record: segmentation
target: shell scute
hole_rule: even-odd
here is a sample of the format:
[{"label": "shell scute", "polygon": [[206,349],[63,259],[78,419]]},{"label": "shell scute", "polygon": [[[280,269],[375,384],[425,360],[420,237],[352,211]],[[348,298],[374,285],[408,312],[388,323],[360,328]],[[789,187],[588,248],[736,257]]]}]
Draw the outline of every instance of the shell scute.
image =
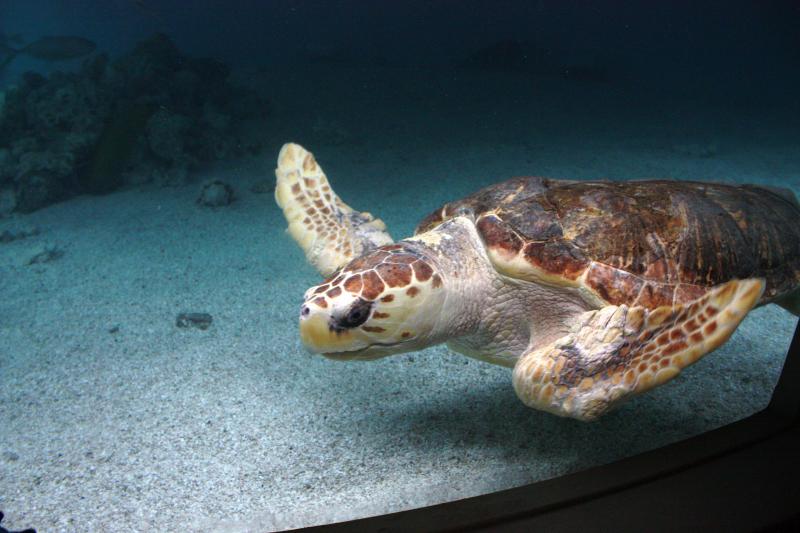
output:
[{"label": "shell scute", "polygon": [[800,287],[800,207],[787,191],[777,192],[756,186],[661,180],[616,182],[606,181],[580,182],[530,177],[510,179],[440,208],[423,220],[416,232],[426,231],[465,209],[476,215],[477,227],[498,269],[530,279],[569,284],[586,272],[582,282],[603,300],[616,304],[640,305],[650,308],[689,301],[702,296],[709,288],[734,279],[761,277],[767,281],[764,300],[775,299]]},{"label": "shell scute", "polygon": [[552,274],[558,274],[569,280],[577,279],[581,275],[588,265],[589,261],[578,248],[568,242],[558,240],[546,242],[532,242],[527,244],[524,249],[524,256],[530,264]]},{"label": "shell scute", "polygon": [[523,240],[517,235],[509,225],[495,216],[490,215],[480,219],[477,224],[477,228],[487,246],[498,249],[507,254],[515,255],[519,253],[524,244]]},{"label": "shell scute", "polygon": [[644,280],[628,272],[599,263],[593,263],[587,273],[584,284],[596,293],[605,301],[613,305],[629,304],[635,300],[641,291],[644,284]]}]

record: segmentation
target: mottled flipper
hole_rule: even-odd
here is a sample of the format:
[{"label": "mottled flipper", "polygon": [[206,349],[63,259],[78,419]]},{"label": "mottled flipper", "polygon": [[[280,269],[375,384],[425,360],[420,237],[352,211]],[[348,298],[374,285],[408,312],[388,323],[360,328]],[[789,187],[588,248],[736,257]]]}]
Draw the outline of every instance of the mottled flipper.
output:
[{"label": "mottled flipper", "polygon": [[278,157],[277,180],[275,198],[289,225],[288,231],[304,251],[308,260],[322,275],[327,276],[352,259],[362,255],[370,249],[393,242],[384,223],[367,212],[355,211],[341,200],[331,188],[325,175],[311,153],[296,144],[288,143],[283,146]]},{"label": "mottled flipper", "polygon": [[746,315],[757,303],[764,289],[764,281],[760,279],[733,280],[715,287],[702,297],[688,304],[661,307],[651,310],[641,307],[611,306],[582,314],[571,333],[546,346],[534,350],[522,356],[516,365],[513,376],[515,392],[526,405],[559,415],[593,421],[633,395],[646,391],[673,378],[685,367],[695,362],[724,343]]}]

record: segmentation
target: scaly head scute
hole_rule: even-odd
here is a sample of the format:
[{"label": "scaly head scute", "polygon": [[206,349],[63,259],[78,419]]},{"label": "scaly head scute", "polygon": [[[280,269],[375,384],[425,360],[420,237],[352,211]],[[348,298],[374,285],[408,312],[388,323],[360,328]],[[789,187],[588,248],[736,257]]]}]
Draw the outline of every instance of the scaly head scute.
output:
[{"label": "scaly head scute", "polygon": [[337,359],[373,359],[396,353],[419,349],[430,344],[437,317],[442,313],[445,296],[442,277],[433,261],[417,246],[400,243],[381,247],[345,265],[321,284],[308,290],[300,314],[300,329],[303,342],[310,350]]}]

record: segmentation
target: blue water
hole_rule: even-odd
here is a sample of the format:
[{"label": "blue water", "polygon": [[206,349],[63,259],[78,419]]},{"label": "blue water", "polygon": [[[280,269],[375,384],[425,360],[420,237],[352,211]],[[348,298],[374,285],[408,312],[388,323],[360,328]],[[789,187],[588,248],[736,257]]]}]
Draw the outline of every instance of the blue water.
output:
[{"label": "blue water", "polygon": [[[37,527],[44,531],[235,530],[297,527],[442,502],[549,478],[632,455],[744,418],[767,405],[798,318],[773,305],[754,310],[727,344],[663,387],[634,400],[596,424],[582,424],[527,409],[514,395],[509,371],[454,354],[442,346],[366,364],[338,364],[303,351],[295,319],[304,290],[320,279],[288,235],[272,194],[274,162],[283,142],[296,141],[313,151],[341,198],[382,218],[395,238],[409,236],[420,219],[443,203],[515,174],[573,179],[669,178],[785,186],[800,196],[800,10],[794,2],[680,2],[657,6],[634,2],[407,2],[392,7],[380,2],[198,2],[156,1],[0,1],[0,29],[8,46],[21,51],[0,73],[0,234],[14,237],[0,240],[0,505],[7,528]],[[83,37],[97,44],[94,53],[61,61],[24,52],[24,47],[47,35]],[[211,207],[198,203],[204,183],[220,179],[235,191],[231,205]],[[175,317],[182,312],[208,312],[214,319],[209,329],[178,328]]]}]

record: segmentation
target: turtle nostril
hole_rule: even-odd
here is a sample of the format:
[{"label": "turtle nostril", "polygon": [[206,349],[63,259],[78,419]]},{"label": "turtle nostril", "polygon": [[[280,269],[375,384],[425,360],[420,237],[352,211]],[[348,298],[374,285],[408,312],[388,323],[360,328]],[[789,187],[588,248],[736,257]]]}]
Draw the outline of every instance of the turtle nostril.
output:
[{"label": "turtle nostril", "polygon": [[301,317],[305,318],[306,317],[310,314],[310,310],[308,306],[304,305],[303,305],[301,309]]}]

